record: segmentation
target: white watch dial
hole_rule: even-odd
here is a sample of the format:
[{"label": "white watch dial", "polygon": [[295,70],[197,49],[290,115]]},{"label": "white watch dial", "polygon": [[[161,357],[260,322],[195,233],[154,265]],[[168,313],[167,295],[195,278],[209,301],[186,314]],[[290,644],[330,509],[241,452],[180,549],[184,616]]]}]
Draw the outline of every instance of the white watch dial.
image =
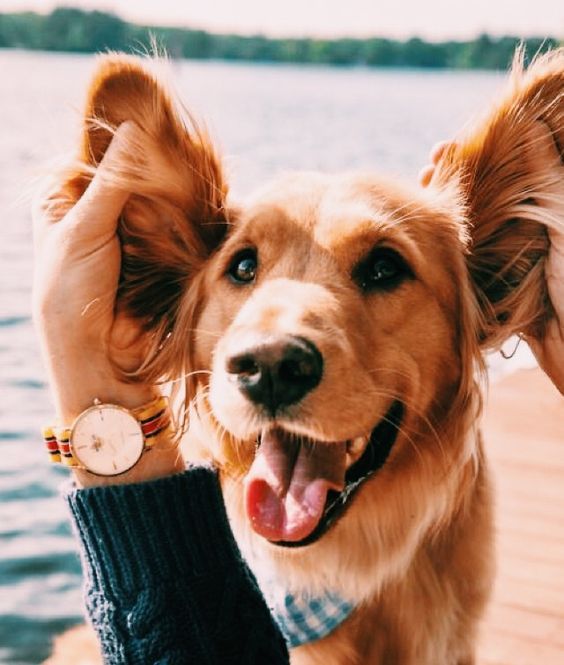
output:
[{"label": "white watch dial", "polygon": [[80,464],[93,473],[104,476],[111,476],[121,474],[133,467],[139,459],[143,451],[144,445],[144,438],[140,423],[130,412],[116,405],[101,404],[92,407],[81,414],[73,425],[71,436],[71,445],[73,454]]}]

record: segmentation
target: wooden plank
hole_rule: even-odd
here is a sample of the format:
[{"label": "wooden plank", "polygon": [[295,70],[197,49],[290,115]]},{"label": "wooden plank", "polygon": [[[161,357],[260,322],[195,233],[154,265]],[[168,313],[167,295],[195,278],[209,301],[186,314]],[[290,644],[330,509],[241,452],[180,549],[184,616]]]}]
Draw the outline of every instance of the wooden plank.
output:
[{"label": "wooden plank", "polygon": [[485,440],[496,483],[498,574],[492,601],[482,625],[478,662],[482,665],[564,665],[564,401],[540,370],[520,372],[491,387],[484,420]]},{"label": "wooden plank", "polygon": [[520,626],[519,637],[529,641],[540,641],[544,643],[548,641],[555,641],[557,645],[562,640],[556,635],[563,626],[563,621],[560,617],[531,612],[518,607],[496,604],[488,614],[488,630],[500,634],[512,634],[511,626]]}]

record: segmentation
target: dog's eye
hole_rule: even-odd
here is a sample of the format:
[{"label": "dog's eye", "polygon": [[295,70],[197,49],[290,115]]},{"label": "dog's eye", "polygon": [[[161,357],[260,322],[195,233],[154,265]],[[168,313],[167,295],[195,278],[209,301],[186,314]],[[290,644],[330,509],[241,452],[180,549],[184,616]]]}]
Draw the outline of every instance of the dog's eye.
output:
[{"label": "dog's eye", "polygon": [[242,251],[237,254],[232,261],[228,270],[227,273],[230,278],[234,283],[239,284],[251,283],[255,280],[258,266],[257,258],[255,250],[250,248]]},{"label": "dog's eye", "polygon": [[353,279],[360,287],[363,291],[384,290],[391,290],[406,278],[414,276],[404,259],[394,250],[390,248],[381,247],[377,247],[354,268],[353,273]]}]

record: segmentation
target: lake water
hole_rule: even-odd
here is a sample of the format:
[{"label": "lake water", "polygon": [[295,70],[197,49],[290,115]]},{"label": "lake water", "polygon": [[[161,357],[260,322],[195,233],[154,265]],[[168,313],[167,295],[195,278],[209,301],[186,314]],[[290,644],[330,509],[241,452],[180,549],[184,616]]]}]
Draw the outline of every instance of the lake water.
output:
[{"label": "lake water", "polygon": [[[0,662],[12,665],[37,663],[47,656],[51,638],[81,619],[79,563],[58,488],[68,474],[49,465],[42,450],[39,428],[53,416],[30,319],[30,292],[32,269],[31,234],[28,198],[38,178],[49,169],[48,161],[72,148],[85,87],[96,61],[92,56],[84,56],[0,51],[0,492]],[[205,119],[227,158],[235,191],[243,194],[279,172],[296,169],[345,170],[370,168],[413,181],[433,142],[449,137],[487,103],[501,84],[501,76],[494,73],[404,71],[182,62],[171,65],[172,80],[188,105]],[[507,369],[532,362],[524,348],[515,361],[503,365]],[[497,359],[492,360],[497,373],[503,370]]]}]

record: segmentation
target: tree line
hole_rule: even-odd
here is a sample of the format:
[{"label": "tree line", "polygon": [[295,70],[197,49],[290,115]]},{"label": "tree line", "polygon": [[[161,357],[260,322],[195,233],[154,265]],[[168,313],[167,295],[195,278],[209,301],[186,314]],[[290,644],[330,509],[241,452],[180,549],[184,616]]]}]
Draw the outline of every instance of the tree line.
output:
[{"label": "tree line", "polygon": [[62,6],[45,15],[29,12],[0,14],[0,47],[73,52],[93,52],[109,50],[134,51],[150,51],[155,40],[173,58],[237,60],[265,62],[326,64],[349,66],[414,67],[468,69],[506,69],[518,44],[523,43],[529,56],[545,51],[559,44],[559,40],[553,37],[521,39],[515,36],[493,37],[484,34],[471,41],[428,42],[416,37],[403,41],[378,37],[362,39],[353,38],[331,39],[305,38],[269,38],[259,35],[251,36],[216,34],[201,30],[172,27],[144,26],[126,22],[116,15],[98,11],[86,11]]}]

